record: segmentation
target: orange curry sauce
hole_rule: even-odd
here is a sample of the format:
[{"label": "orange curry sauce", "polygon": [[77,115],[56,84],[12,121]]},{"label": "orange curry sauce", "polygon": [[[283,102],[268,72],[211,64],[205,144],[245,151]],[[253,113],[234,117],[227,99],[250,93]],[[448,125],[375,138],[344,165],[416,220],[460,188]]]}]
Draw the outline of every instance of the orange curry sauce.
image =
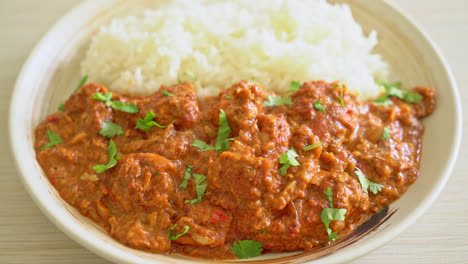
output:
[{"label": "orange curry sauce", "polygon": [[[340,86],[321,81],[304,83],[298,90],[290,94],[291,103],[275,106],[264,106],[269,96],[277,96],[255,83],[242,80],[218,94],[198,101],[192,84],[187,83],[164,87],[152,95],[143,97],[132,97],[113,93],[112,100],[136,104],[140,112],[130,113],[117,110],[103,102],[92,98],[95,93],[108,94],[108,90],[103,86],[92,84],[85,85],[66,102],[64,111],[52,114],[39,124],[35,131],[35,146],[38,162],[63,199],[105,229],[113,238],[130,247],[156,253],[177,253],[204,258],[228,259],[237,258],[231,249],[235,241],[254,240],[260,242],[265,252],[307,250],[329,244],[329,235],[320,215],[324,208],[346,209],[343,221],[331,221],[329,228],[338,235],[336,239],[343,238],[380,210],[399,198],[418,177],[422,138],[424,129],[420,119],[430,114],[435,104],[434,90],[423,87],[412,89],[423,97],[420,103],[413,104],[391,97],[392,105],[383,106],[370,102],[363,103]],[[98,174],[92,166],[108,163],[110,139],[99,134],[105,121],[110,121],[122,127],[122,134],[113,137],[119,159],[114,166]],[[202,151],[191,144],[199,139],[212,147],[216,145],[221,109],[225,113],[231,130],[225,151],[211,150]],[[154,121],[164,127],[153,126],[147,131],[135,128],[139,119],[143,119],[151,110],[155,113]],[[294,149],[298,165],[291,165],[281,174],[280,156]],[[359,169],[370,182],[382,185],[379,191],[364,190],[357,173]],[[48,130],[59,135],[63,142],[41,150],[43,146],[49,143]],[[206,185],[206,190],[197,197],[197,185]],[[195,174],[207,176],[202,182],[195,184]],[[184,189],[183,185],[184,173],[190,177]],[[333,205],[323,192],[328,190],[331,194]],[[321,145],[305,152],[304,146]],[[317,106],[317,100],[323,108],[323,112]],[[340,104],[341,91],[344,106]],[[184,233],[178,239],[173,236]],[[390,138],[383,137],[385,131]]]}]

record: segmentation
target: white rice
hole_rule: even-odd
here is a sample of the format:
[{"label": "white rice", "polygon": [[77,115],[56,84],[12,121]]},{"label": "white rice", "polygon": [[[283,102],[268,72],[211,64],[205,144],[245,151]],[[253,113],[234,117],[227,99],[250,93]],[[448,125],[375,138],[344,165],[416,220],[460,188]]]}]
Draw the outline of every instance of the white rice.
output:
[{"label": "white rice", "polygon": [[378,54],[371,52],[377,43],[377,34],[373,31],[366,37],[359,24],[353,19],[350,8],[346,5],[332,5],[323,0],[239,0],[235,1],[215,0],[169,0],[163,6],[155,10],[144,10],[141,16],[132,16],[114,19],[110,24],[103,27],[93,39],[81,67],[82,75],[89,74],[89,80],[108,86],[112,90],[126,94],[143,95],[153,93],[162,85],[171,85],[177,82],[178,72],[190,71],[197,75],[199,83],[197,92],[199,96],[218,93],[219,89],[228,87],[235,81],[248,79],[256,81],[271,90],[282,92],[288,91],[291,80],[303,81],[315,80],[340,81],[364,97],[376,96],[379,91],[374,80],[385,80],[387,76],[387,65]]}]

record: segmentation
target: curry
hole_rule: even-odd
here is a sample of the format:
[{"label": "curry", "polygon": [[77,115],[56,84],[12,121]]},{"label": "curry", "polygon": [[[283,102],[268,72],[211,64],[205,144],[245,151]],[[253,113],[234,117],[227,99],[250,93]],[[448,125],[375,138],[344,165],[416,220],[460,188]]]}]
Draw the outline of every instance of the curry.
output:
[{"label": "curry", "polygon": [[403,195],[418,176],[424,128],[420,120],[431,113],[435,105],[434,89],[417,87],[411,91],[419,96],[417,102],[409,102],[387,94],[385,103],[362,102],[342,85],[321,81],[304,83],[286,97],[281,97],[253,82],[241,81],[217,95],[198,100],[192,84],[184,83],[162,88],[152,96],[134,97],[109,92],[105,87],[94,84],[84,85],[65,102],[64,111],[52,114],[35,129],[35,148],[38,161],[50,181],[64,200],[105,229],[113,238],[130,247],[155,253],[176,253],[211,259],[228,259],[257,256],[263,253],[305,250],[323,246],[345,237],[373,215]]}]

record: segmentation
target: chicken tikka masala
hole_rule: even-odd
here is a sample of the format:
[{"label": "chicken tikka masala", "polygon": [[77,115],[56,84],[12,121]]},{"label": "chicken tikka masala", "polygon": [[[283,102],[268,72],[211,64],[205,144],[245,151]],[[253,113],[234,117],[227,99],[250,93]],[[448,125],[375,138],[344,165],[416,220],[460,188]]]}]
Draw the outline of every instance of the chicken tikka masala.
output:
[{"label": "chicken tikka masala", "polygon": [[211,259],[225,259],[254,257],[263,253],[305,250],[323,246],[345,237],[373,215],[399,198],[417,178],[424,130],[421,119],[431,113],[435,105],[434,89],[422,87],[405,90],[396,85],[386,85],[386,92],[374,101],[362,102],[342,84],[319,81],[293,85],[291,93],[282,96],[268,91],[256,82],[241,81],[225,89],[217,96],[198,99],[191,83],[185,83],[164,87],[151,96],[134,97],[113,93],[98,84],[85,84],[68,99],[61,111],[48,116],[35,130],[35,148],[38,161],[50,181],[64,200],[105,229],[113,238],[130,247],[156,253],[175,253]]}]

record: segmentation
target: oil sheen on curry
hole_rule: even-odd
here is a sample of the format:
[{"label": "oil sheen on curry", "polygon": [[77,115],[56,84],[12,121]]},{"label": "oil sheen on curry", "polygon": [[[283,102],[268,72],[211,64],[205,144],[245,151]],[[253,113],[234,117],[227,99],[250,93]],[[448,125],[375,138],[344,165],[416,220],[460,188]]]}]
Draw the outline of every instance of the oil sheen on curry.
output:
[{"label": "oil sheen on curry", "polygon": [[211,259],[227,259],[255,257],[268,252],[307,250],[327,245],[345,237],[373,215],[399,198],[418,177],[424,127],[420,119],[430,114],[435,106],[434,89],[422,87],[404,91],[398,84],[384,84],[386,92],[374,100],[362,102],[342,84],[322,82],[293,83],[291,92],[282,96],[269,92],[256,82],[240,81],[216,96],[198,99],[191,83],[184,83],[162,88],[151,96],[133,97],[112,93],[103,86],[92,84],[84,85],[68,99],[61,111],[47,117],[35,130],[35,148],[38,161],[50,181],[63,199],[103,228],[114,238],[126,246],[155,253],[175,253]]}]

